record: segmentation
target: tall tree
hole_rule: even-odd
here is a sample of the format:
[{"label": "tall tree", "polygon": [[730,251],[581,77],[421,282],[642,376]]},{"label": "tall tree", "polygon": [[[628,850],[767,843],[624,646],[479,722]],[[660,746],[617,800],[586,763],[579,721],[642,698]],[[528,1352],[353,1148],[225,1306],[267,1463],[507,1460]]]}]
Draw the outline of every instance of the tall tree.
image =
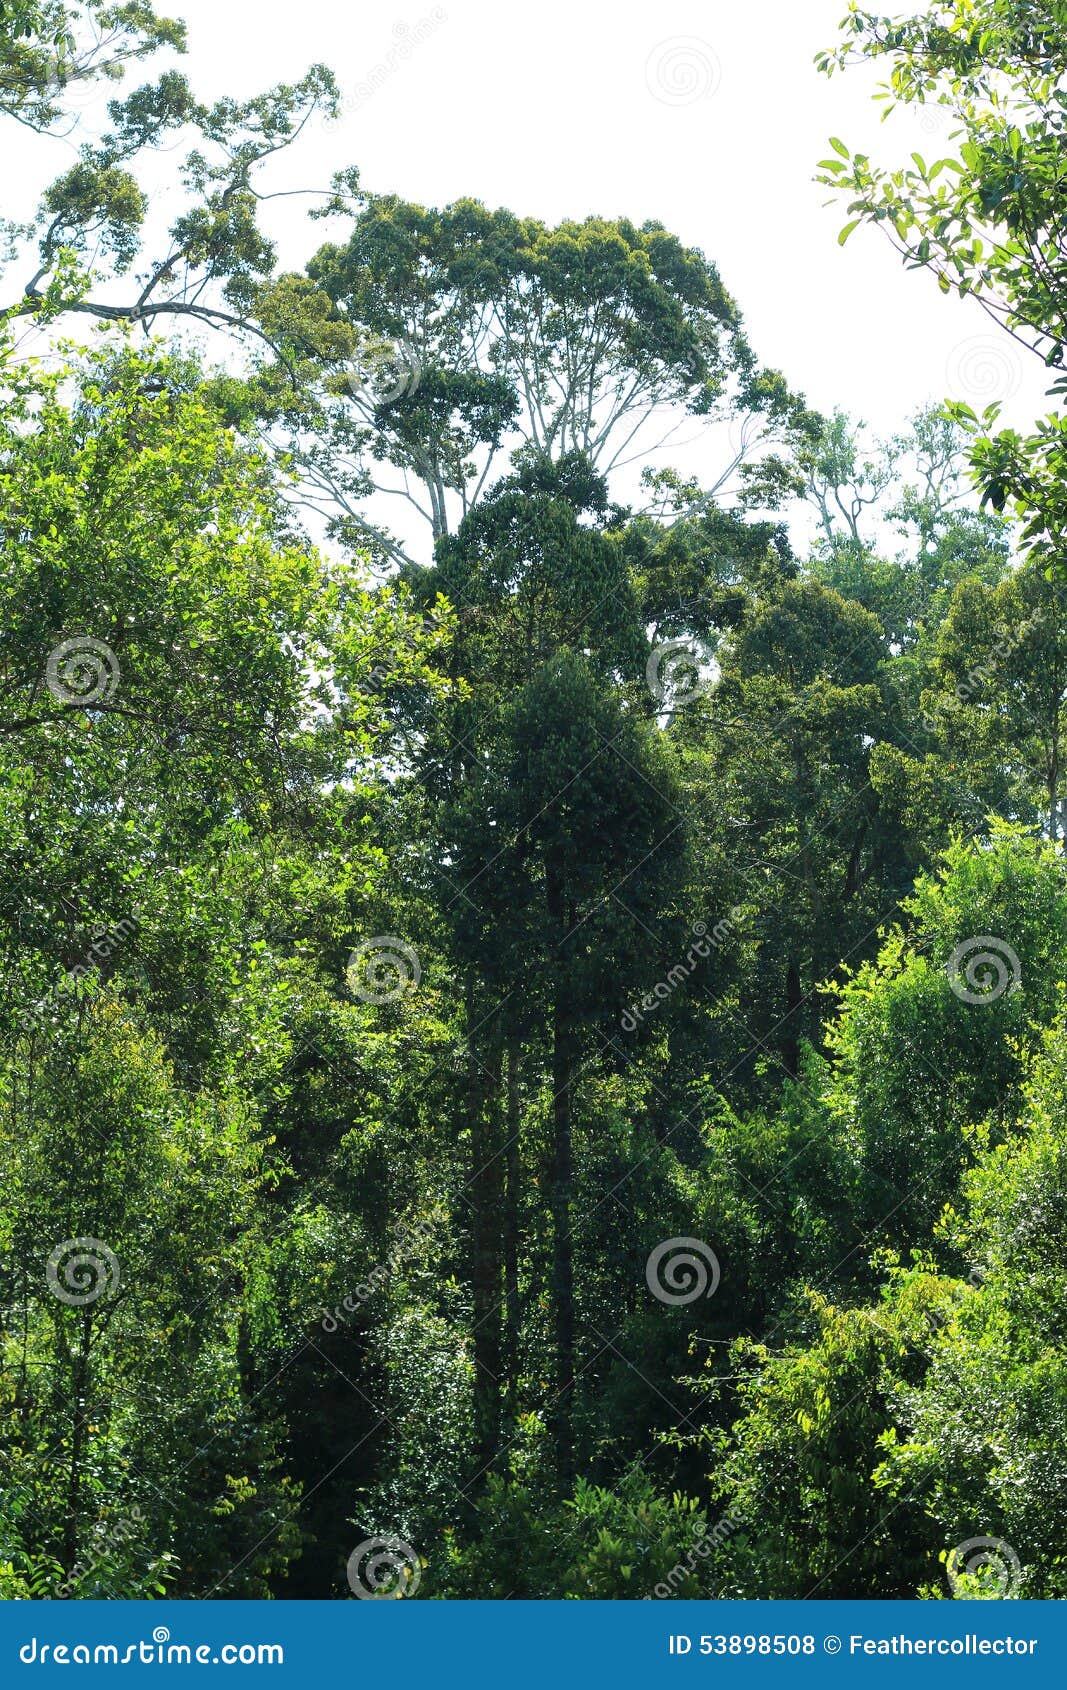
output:
[{"label": "tall tree", "polygon": [[[286,276],[261,296],[262,323],[313,388],[314,402],[293,400],[286,370],[264,369],[259,403],[277,421],[311,482],[307,495],[343,534],[371,544],[386,561],[424,561],[427,546],[455,529],[519,447],[553,460],[579,452],[604,476],[665,446],[687,415],[717,420],[735,415],[756,418],[755,447],[761,455],[804,432],[809,415],[778,374],[759,369],[734,303],[712,263],[658,225],[592,217],[554,227],[467,199],[436,211],[380,195],[361,204],[348,242],[322,247],[303,276]],[[408,506],[403,529],[368,513],[365,499],[376,488]],[[356,185],[351,174],[340,179],[332,210],[351,216]]]},{"label": "tall tree", "polygon": [[[843,24],[843,44],[819,58],[828,75],[858,60],[888,61],[889,81],[881,93],[888,106],[938,104],[952,123],[952,153],[929,162],[916,152],[905,168],[890,171],[834,139],[835,157],[823,161],[821,178],[849,199],[850,221],[842,231],[842,241],[861,222],[880,228],[910,268],[931,272],[942,292],[975,299],[993,324],[1054,371],[1060,369],[1067,343],[1067,290],[1062,223],[1064,70],[1067,65],[1067,22],[1055,0],[944,0],[913,17],[893,20],[854,6]],[[1036,560],[1062,570],[1067,552],[1067,480],[1062,417],[1052,413],[1028,437],[1011,430],[991,434],[1001,407],[993,403],[979,419],[968,405],[956,401],[953,414],[976,434],[975,470],[995,510],[1014,500]],[[1064,392],[1064,377],[1052,380],[1052,394]]]},{"label": "tall tree", "polygon": [[[304,974],[296,935],[323,871],[367,883],[380,857],[365,821],[335,841],[337,809],[360,813],[396,732],[367,677],[384,648],[396,650],[396,677],[427,678],[420,621],[393,592],[372,598],[288,531],[268,464],[225,429],[188,363],[148,353],[101,354],[51,378],[9,373],[0,422],[0,539],[5,557],[2,658],[6,681],[0,752],[2,967],[7,994],[0,1036],[0,1135],[5,1189],[1,1356],[4,1454],[30,1487],[17,1490],[4,1533],[92,1594],[107,1577],[96,1550],[136,1507],[145,1523],[102,1560],[142,1592],[153,1556],[190,1596],[235,1570],[238,1588],[257,1593],[294,1546],[279,1424],[250,1413],[244,1292],[280,1173],[259,1097],[279,1086],[287,1038],[286,1012]],[[48,1458],[29,1462],[47,1424]],[[150,1349],[133,1337],[152,1325]]]},{"label": "tall tree", "polygon": [[[41,0],[0,19],[0,115],[50,137],[69,138],[79,129],[72,93],[96,86],[117,96],[107,103],[108,119],[76,148],[76,159],[49,185],[30,224],[3,220],[7,264],[17,257],[23,277],[0,301],[0,315],[46,323],[69,317],[153,327],[181,321],[263,338],[253,310],[256,291],[274,270],[274,246],[261,225],[262,173],[274,156],[293,145],[314,113],[336,109],[337,85],[327,68],[315,65],[297,82],[242,102],[227,98],[209,105],[197,100],[185,77],[172,68],[120,99],[120,86],[129,68],[162,51],[185,52],[185,25],[157,15],[147,0],[112,5],[105,0]],[[150,220],[150,198],[137,176],[147,150],[180,143],[187,136],[183,176],[184,201],[168,232],[161,234]]]},{"label": "tall tree", "polygon": [[[599,1053],[595,1028],[610,1029],[648,969],[646,933],[672,905],[687,833],[676,811],[670,761],[655,730],[645,675],[650,653],[646,621],[621,534],[613,530],[603,484],[583,457],[570,455],[559,464],[535,457],[492,491],[442,547],[427,586],[462,605],[452,659],[468,693],[427,735],[428,783],[437,803],[437,849],[448,871],[456,956],[466,975],[470,1036],[482,1077],[470,1112],[476,1331],[482,1419],[492,1429],[499,1421],[500,1308],[506,1297],[500,1212],[501,1178],[517,1124],[508,1123],[501,1066],[544,1051],[551,1124],[547,1175],[553,1244],[550,1285],[554,1325],[555,1421],[561,1478],[572,1477],[576,1347],[574,1122],[582,1065]],[[507,1234],[514,1236],[516,1196],[509,1174]],[[619,678],[641,703],[635,710],[617,692]]]}]

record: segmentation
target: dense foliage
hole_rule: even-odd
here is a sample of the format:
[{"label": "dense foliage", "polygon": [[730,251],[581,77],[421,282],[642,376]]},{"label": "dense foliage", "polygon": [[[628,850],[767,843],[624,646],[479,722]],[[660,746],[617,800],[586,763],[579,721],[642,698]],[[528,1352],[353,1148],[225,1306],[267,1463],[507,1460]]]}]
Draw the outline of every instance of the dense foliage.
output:
[{"label": "dense foliage", "polygon": [[[7,295],[0,360],[0,1596],[1067,1597],[1061,1523],[1067,1496],[1067,889],[1063,861],[1067,718],[1062,532],[1067,486],[1058,415],[1031,437],[992,433],[996,416],[926,409],[875,448],[847,416],[821,417],[755,354],[716,266],[658,225],[592,217],[554,227],[467,200],[436,210],[362,193],[354,168],[333,183],[329,236],[299,274],[278,271],[255,182],[336,88],[324,68],[251,102],[204,107],[175,69],[127,93],[130,68],[185,41],[144,2],[18,0],[0,6],[0,112],[48,137],[62,126],[71,83],[113,82],[108,121],[45,194],[37,230],[7,230],[28,271]],[[1058,210],[1067,34],[1057,6],[962,0],[892,23],[852,8],[837,55],[889,58],[894,98],[950,105],[963,137],[956,160],[888,175],[840,143],[823,173],[943,286],[977,294],[1056,368],[1064,332]],[[660,467],[623,503],[618,470],[668,417],[708,427],[708,474],[693,482]],[[144,150],[188,140],[184,210],[159,234],[137,174]],[[184,320],[222,333],[206,346],[162,338]],[[785,513],[806,503],[813,544],[791,541]],[[26,322],[42,330],[49,358],[20,349]],[[711,463],[719,423],[744,445]]]}]

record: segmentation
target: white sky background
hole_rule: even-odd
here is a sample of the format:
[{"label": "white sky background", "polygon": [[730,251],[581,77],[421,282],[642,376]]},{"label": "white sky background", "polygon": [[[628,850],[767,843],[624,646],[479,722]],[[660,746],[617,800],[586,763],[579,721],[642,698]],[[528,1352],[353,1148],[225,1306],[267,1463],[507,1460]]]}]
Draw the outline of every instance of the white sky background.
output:
[{"label": "white sky background", "polygon": [[[270,180],[278,188],[324,187],[335,169],[357,163],[364,187],[435,205],[466,195],[549,221],[595,213],[655,219],[713,259],[741,309],[756,353],[825,412],[840,405],[884,433],[894,432],[921,403],[951,394],[976,405],[1006,399],[1005,421],[1024,424],[1044,408],[1045,372],[989,323],[977,305],[942,296],[930,276],[904,271],[885,239],[861,227],[842,250],[836,240],[847,211],[812,180],[831,133],[885,161],[948,150],[947,127],[937,114],[898,113],[884,125],[871,95],[883,73],[863,67],[829,79],[814,71],[814,54],[836,42],[845,0],[670,0],[654,5],[548,0],[520,10],[493,0],[362,0],[160,0],[159,9],[186,18],[191,49],[182,66],[200,97],[249,96],[278,80],[294,80],[315,60],[331,65],[349,102],[341,124],[312,127]],[[37,140],[8,127],[0,162],[7,215],[29,213],[38,186],[68,164],[73,141]],[[304,221],[310,198],[275,200],[268,220],[284,267],[300,268],[331,227]],[[432,15],[440,20],[366,99],[358,93],[399,43]],[[706,443],[666,459],[700,476]],[[177,158],[164,152],[145,175],[162,183]],[[157,69],[129,76],[127,90]]]}]

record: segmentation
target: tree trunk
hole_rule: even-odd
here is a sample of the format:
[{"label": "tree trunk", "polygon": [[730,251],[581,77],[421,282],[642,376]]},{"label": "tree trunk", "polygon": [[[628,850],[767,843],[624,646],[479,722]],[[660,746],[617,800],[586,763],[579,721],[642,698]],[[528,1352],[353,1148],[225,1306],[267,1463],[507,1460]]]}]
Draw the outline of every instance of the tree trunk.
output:
[{"label": "tree trunk", "polygon": [[556,1358],[554,1417],[558,1473],[563,1490],[569,1490],[573,1480],[574,1310],[572,1217],[572,1142],[571,1085],[573,1074],[572,1045],[562,977],[562,941],[566,933],[564,889],[559,865],[550,862],[545,882],[551,927],[557,938],[557,967],[552,1019],[553,1147],[551,1194],[553,1230],[552,1293]]},{"label": "tree trunk", "polygon": [[520,1317],[519,1281],[520,1231],[519,1212],[521,1177],[520,1113],[519,1074],[521,1051],[518,1041],[513,1038],[509,1041],[507,1055],[507,1094],[504,1215],[503,1230],[506,1329],[504,1375],[506,1382],[508,1416],[513,1419],[517,1410]]},{"label": "tree trunk", "polygon": [[[471,1051],[469,1096],[471,1169],[469,1183],[471,1205],[474,1387],[476,1446],[479,1473],[489,1470],[497,1458],[500,1440],[501,1313],[501,1265],[500,1236],[502,1197],[502,1171],[498,1127],[500,1079],[500,1046],[494,1042],[484,1066]],[[473,1013],[468,1025],[477,1025]]]},{"label": "tree trunk", "polygon": [[86,1308],[81,1314],[82,1326],[80,1341],[72,1371],[72,1392],[74,1419],[71,1434],[69,1471],[63,1536],[62,1561],[64,1570],[69,1577],[78,1562],[82,1475],[88,1439],[88,1407],[86,1401],[89,1378],[92,1331],[92,1313]]},{"label": "tree trunk", "polygon": [[782,1058],[784,1067],[791,1078],[796,1079],[799,1071],[799,1053],[800,1009],[803,1002],[798,964],[792,958],[787,965],[785,986],[786,996],[786,1013],[783,1025]]}]

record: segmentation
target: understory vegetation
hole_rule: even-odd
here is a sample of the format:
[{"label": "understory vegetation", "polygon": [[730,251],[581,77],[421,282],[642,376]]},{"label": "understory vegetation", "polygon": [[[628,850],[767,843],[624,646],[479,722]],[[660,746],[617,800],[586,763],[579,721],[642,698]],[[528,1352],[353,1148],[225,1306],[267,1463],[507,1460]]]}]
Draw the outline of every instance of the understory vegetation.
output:
[{"label": "understory vegetation", "polygon": [[[0,107],[11,144],[48,145],[99,83],[109,110],[46,193],[36,225],[7,225],[0,314],[0,1597],[1067,1597],[1067,685],[1063,177],[1067,24],[1053,3],[954,0],[893,22],[853,8],[823,69],[881,59],[894,103],[943,107],[942,158],[885,171],[838,140],[821,170],[847,221],[882,228],[916,276],[986,305],[989,340],[1047,364],[1053,410],[1027,435],[927,394],[888,441],[840,411],[824,416],[760,359],[716,264],[660,226],[595,215],[554,226],[471,200],[425,209],[338,171],[299,271],[280,267],[264,218],[271,161],[339,102],[327,68],[249,102],[204,106],[178,69],[185,31],[141,1],[21,0],[0,4]],[[679,418],[706,429],[708,473],[690,480],[657,447]],[[160,154],[186,197],[161,229],[142,167]]]}]

